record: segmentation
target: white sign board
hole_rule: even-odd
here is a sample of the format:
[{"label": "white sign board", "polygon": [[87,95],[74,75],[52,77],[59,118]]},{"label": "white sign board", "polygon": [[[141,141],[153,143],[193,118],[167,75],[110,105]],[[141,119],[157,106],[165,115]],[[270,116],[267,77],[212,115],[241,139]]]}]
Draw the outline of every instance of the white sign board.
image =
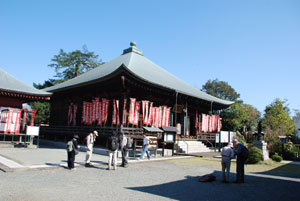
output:
[{"label": "white sign board", "polygon": [[[232,141],[234,136],[237,134],[234,132],[224,131],[219,132],[221,133],[221,143],[228,143]],[[220,134],[216,133],[216,143],[219,143],[219,135]]]},{"label": "white sign board", "polygon": [[233,139],[236,135],[236,132],[232,132],[231,130],[230,135],[230,141],[231,143]]},{"label": "white sign board", "polygon": [[37,136],[39,135],[39,128],[41,127],[37,126],[27,126],[26,133],[26,135]]}]

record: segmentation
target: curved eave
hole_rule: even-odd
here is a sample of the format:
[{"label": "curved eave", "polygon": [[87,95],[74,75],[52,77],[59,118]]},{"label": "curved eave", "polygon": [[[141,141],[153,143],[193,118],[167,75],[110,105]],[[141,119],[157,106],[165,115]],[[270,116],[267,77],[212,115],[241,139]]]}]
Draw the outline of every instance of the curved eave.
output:
[{"label": "curved eave", "polygon": [[115,70],[111,73],[107,75],[102,77],[100,76],[97,78],[89,81],[76,84],[67,86],[65,87],[61,87],[57,89],[53,89],[52,91],[51,87],[45,89],[45,90],[53,93],[57,92],[64,91],[80,87],[82,87],[86,86],[103,82],[108,80],[118,75],[122,72],[122,66],[124,66],[125,65],[121,65]]},{"label": "curved eave", "polygon": [[216,101],[211,101],[204,99],[203,99],[192,94],[191,94],[178,90],[155,83],[143,78],[143,77],[140,76],[131,71],[131,70],[124,65],[120,66],[122,67],[129,73],[134,77],[140,81],[144,83],[149,85],[154,86],[161,89],[162,90],[171,91],[180,95],[181,95],[193,98],[198,99],[202,101],[206,102],[206,104],[212,104],[213,106],[213,108],[224,109],[225,109],[231,106],[234,102],[230,101],[226,101],[228,102],[228,104],[224,104]]},{"label": "curved eave", "polygon": [[25,93],[13,91],[0,89],[0,95],[5,96],[16,98],[30,100],[50,100],[50,98],[51,94],[42,94],[36,95],[38,94]]}]

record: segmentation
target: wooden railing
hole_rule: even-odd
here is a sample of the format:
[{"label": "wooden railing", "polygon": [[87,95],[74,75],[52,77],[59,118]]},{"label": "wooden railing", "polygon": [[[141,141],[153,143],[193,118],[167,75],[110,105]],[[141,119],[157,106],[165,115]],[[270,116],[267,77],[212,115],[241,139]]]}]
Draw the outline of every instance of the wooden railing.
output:
[{"label": "wooden railing", "polygon": [[205,143],[210,144],[212,148],[214,145],[213,145],[215,142],[216,138],[216,134],[214,133],[204,133],[200,134],[197,134],[197,140],[198,140]]},{"label": "wooden railing", "polygon": [[[40,134],[41,138],[46,139],[62,141],[67,141],[67,139],[74,135],[78,135],[80,139],[82,139],[90,133],[95,130],[98,131],[99,137],[103,137],[107,138],[109,136],[113,134],[113,132],[120,132],[120,128],[114,127],[95,127],[75,126],[41,126],[40,129]],[[126,136],[142,136],[143,132],[143,128],[137,128],[125,127],[121,130],[124,131]]]}]

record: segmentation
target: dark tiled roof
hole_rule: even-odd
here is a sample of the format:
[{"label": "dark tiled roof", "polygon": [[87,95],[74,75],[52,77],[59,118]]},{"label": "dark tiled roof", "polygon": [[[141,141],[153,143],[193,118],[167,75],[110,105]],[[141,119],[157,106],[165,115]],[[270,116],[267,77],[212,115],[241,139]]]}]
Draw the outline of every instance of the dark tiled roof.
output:
[{"label": "dark tiled roof", "polygon": [[108,62],[77,77],[51,87],[44,89],[50,92],[62,91],[66,89],[72,88],[86,84],[90,82],[94,82],[103,78],[111,74],[120,68],[125,67],[130,72],[137,77],[149,83],[168,89],[173,90],[179,93],[207,101],[220,104],[226,106],[233,104],[233,102],[217,98],[206,93],[186,83],[173,75],[143,56],[141,51],[134,46],[130,48],[126,49],[122,55]]},{"label": "dark tiled roof", "polygon": [[23,94],[37,96],[47,96],[47,97],[51,96],[52,93],[46,92],[42,90],[35,89],[35,88],[28,85],[22,82],[16,78],[6,72],[2,69],[0,67],[0,91],[17,94]]}]

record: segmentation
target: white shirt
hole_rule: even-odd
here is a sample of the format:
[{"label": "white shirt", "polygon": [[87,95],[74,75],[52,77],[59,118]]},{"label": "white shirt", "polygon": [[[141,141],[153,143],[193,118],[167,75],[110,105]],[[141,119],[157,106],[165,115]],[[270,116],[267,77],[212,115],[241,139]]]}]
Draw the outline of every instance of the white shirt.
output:
[{"label": "white shirt", "polygon": [[94,144],[95,140],[95,139],[92,133],[90,133],[87,137],[87,146],[92,145],[90,144]]},{"label": "white shirt", "polygon": [[121,147],[123,149],[127,144],[127,139],[125,135],[123,135]]},{"label": "white shirt", "polygon": [[232,157],[233,158],[234,158],[234,154],[233,149],[229,146],[225,146],[222,150],[221,154],[222,156],[222,161],[230,161]]}]

